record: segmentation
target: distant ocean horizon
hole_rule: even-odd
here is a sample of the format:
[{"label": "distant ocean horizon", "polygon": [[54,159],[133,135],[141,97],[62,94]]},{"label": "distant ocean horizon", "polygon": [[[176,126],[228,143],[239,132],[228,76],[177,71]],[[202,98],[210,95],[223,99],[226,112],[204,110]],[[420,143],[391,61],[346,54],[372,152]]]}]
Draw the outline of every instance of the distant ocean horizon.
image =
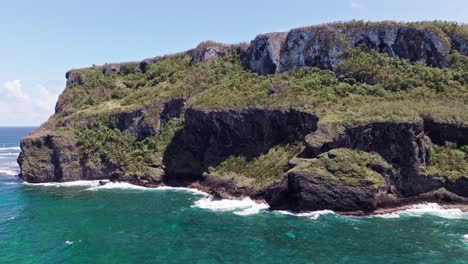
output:
[{"label": "distant ocean horizon", "polygon": [[83,181],[64,183],[26,184],[18,178],[19,169],[16,160],[20,150],[19,141],[36,127],[0,127],[0,263],[233,263],[468,263],[468,215],[456,209],[443,209],[436,204],[421,204],[402,212],[370,217],[348,217],[337,215],[328,210],[299,214],[287,212],[270,212],[266,204],[258,204],[249,199],[213,201],[202,192],[181,188],[165,188],[149,189],[124,183],[110,183],[103,186],[93,181]]}]

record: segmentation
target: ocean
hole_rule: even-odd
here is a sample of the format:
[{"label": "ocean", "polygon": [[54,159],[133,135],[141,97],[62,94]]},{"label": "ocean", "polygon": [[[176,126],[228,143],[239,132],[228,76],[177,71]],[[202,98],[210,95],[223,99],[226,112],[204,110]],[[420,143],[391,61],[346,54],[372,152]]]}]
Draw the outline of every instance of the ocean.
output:
[{"label": "ocean", "polygon": [[212,201],[203,193],[183,188],[166,188],[148,189],[123,183],[111,183],[101,186],[96,182],[77,182],[57,184],[24,184],[17,176],[19,169],[16,163],[20,139],[33,128],[0,128],[0,263],[468,263],[468,215],[456,209],[446,210],[435,204],[421,204],[402,212],[372,217],[349,217],[337,215],[330,211],[322,211],[299,214],[292,214],[288,212],[269,212],[266,204],[257,204],[249,199]]}]

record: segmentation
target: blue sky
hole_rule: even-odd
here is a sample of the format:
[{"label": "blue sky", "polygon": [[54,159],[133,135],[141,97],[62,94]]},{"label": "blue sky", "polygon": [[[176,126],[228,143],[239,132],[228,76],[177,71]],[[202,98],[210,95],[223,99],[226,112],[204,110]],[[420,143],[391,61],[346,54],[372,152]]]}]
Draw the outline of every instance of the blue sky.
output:
[{"label": "blue sky", "polygon": [[65,86],[65,72],[70,69],[112,62],[131,61],[186,50],[205,40],[212,40],[228,43],[236,43],[253,39],[256,34],[277,31],[284,31],[296,27],[326,22],[356,19],[369,20],[396,20],[401,21],[436,20],[447,20],[468,23],[468,3],[464,0],[395,0],[391,1],[349,0],[308,1],[304,0],[272,1],[256,1],[252,0],[220,1],[208,0],[186,1],[177,0],[165,1],[134,0],[130,1],[90,0],[71,1],[55,0],[0,0],[0,34],[2,38],[0,45],[0,126],[37,125],[45,121],[52,113],[58,95]]}]

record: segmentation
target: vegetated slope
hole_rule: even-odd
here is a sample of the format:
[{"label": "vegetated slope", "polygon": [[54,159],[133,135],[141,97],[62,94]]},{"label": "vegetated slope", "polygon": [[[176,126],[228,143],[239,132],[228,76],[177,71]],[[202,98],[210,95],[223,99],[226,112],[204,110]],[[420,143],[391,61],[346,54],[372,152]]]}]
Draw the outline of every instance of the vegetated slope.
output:
[{"label": "vegetated slope", "polygon": [[468,196],[468,43],[468,27],[454,23],[438,22],[403,23],[388,22],[372,23],[355,21],[295,29],[287,33],[272,33],[257,36],[250,44],[227,45],[206,41],[188,52],[129,63],[113,64],[69,71],[67,75],[67,86],[57,102],[56,113],[42,126],[22,141],[22,152],[19,159],[22,178],[30,182],[65,181],[84,179],[117,179],[151,187],[166,184],[204,185],[221,195],[241,195],[264,196],[273,208],[308,210],[325,208],[345,211],[358,210],[371,211],[379,207],[396,204],[413,196],[462,203]]}]

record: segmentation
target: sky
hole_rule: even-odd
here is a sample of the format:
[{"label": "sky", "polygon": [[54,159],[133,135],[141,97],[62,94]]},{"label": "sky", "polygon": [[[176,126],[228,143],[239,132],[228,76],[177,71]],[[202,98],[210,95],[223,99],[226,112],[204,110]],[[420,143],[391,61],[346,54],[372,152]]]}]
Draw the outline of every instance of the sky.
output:
[{"label": "sky", "polygon": [[194,47],[203,40],[212,40],[225,43],[238,43],[252,40],[257,34],[278,31],[285,31],[297,27],[335,21],[345,21],[354,19],[375,21],[384,20],[409,21],[432,20],[446,20],[468,23],[468,0],[394,0],[390,1],[370,0],[329,0],[325,1],[299,0],[276,1],[250,0],[223,1],[219,0],[164,1],[136,0],[82,0],[74,1],[52,0],[0,0],[0,84],[0,126],[36,126],[46,121],[49,116],[53,115],[56,99],[65,86],[65,72],[70,69],[113,62],[133,61],[151,57],[183,51]]}]

